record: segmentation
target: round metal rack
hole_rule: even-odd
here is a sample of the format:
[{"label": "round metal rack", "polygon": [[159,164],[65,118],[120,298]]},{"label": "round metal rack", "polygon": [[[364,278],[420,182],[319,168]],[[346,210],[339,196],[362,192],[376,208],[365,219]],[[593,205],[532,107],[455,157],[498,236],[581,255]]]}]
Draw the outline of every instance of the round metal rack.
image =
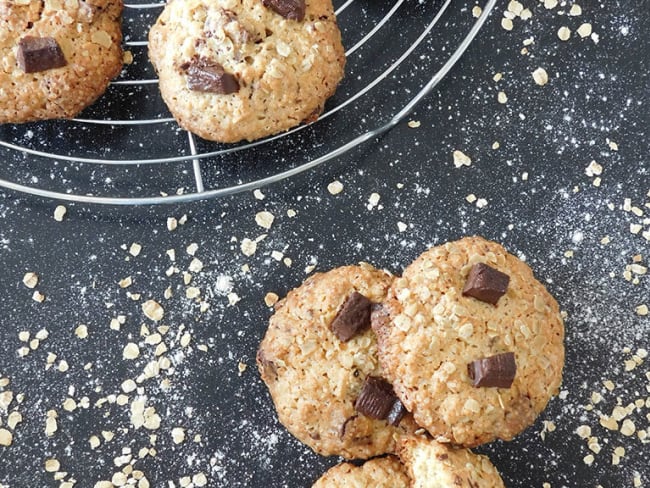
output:
[{"label": "round metal rack", "polygon": [[0,126],[0,187],[49,198],[89,203],[128,205],[175,203],[217,197],[254,189],[292,176],[324,163],[389,130],[406,117],[420,100],[430,93],[459,59],[480,30],[497,0],[487,0],[478,19],[473,14],[474,3],[454,0],[397,0],[393,3],[362,0],[342,0],[335,5],[347,57],[345,78],[317,121],[262,140],[227,145],[208,142],[180,129],[167,110],[158,92],[156,75],[148,60],[146,39],[149,28],[164,7],[164,3],[139,3],[135,0],[125,6],[123,27],[125,49],[132,51],[134,60],[110,86],[106,94],[76,119]]}]

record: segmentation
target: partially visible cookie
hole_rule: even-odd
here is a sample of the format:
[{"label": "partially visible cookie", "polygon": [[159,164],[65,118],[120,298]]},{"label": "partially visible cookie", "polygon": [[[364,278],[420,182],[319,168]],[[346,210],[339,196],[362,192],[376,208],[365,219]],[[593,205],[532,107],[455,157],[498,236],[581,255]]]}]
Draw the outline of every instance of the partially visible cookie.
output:
[{"label": "partially visible cookie", "polygon": [[392,285],[384,306],[389,319],[372,322],[378,336],[380,360],[395,391],[420,426],[426,428],[438,441],[471,447],[499,438],[509,440],[531,424],[560,387],[564,357],[564,329],[558,305],[542,284],[536,280],[528,265],[509,253],[500,245],[478,237],[471,237],[432,248],[416,259]]},{"label": "partially visible cookie", "polygon": [[74,116],[97,99],[106,89],[111,79],[118,75],[122,67],[121,24],[122,0],[80,0],[16,1],[0,0],[0,123],[19,123],[44,119],[69,118]]},{"label": "partially visible cookie", "polygon": [[[374,333],[369,327],[369,308],[363,306],[362,299],[351,297],[360,295],[370,302],[382,302],[394,277],[365,263],[357,266],[345,266],[311,276],[277,305],[257,354],[257,364],[262,377],[268,387],[276,407],[279,419],[294,436],[322,455],[338,455],[348,458],[366,458],[394,451],[396,435],[413,430],[412,419],[408,415],[395,427],[359,412],[355,406],[368,379],[381,390],[381,377],[383,373],[376,354],[377,345]],[[364,405],[372,410],[385,405],[384,398],[364,394]],[[366,322],[366,327],[356,330],[351,337],[349,332],[360,315]]]},{"label": "partially visible cookie", "polygon": [[356,466],[350,463],[341,463],[331,468],[320,478],[315,483],[311,488],[407,488],[411,485],[409,478],[406,474],[404,467],[396,457],[392,456],[377,458],[367,461],[361,466]]},{"label": "partially visible cookie", "polygon": [[169,2],[150,32],[149,39],[150,58],[159,75],[161,94],[173,115],[182,127],[206,139],[222,142],[236,142],[244,139],[252,140],[283,131],[307,120],[315,120],[322,111],[326,100],[332,95],[343,76],[345,55],[331,0],[205,0],[174,0]]},{"label": "partially visible cookie", "polygon": [[411,480],[411,488],[436,488],[447,487],[470,488],[504,488],[504,484],[497,470],[486,456],[475,454],[467,449],[454,449],[444,444],[439,443],[421,436],[403,439],[399,448],[399,455]]}]

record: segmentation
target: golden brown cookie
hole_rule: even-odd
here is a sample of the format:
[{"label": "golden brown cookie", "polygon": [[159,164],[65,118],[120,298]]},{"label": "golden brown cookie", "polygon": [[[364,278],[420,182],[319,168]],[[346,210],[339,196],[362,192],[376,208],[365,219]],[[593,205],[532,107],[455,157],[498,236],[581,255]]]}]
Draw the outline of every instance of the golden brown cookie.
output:
[{"label": "golden brown cookie", "polygon": [[377,458],[367,461],[361,466],[356,466],[350,463],[341,463],[329,469],[311,488],[409,488],[410,482],[404,467],[396,457],[392,456]]},{"label": "golden brown cookie", "polygon": [[0,123],[18,123],[46,119],[73,117],[99,97],[106,89],[111,79],[118,75],[122,67],[121,24],[122,0],[0,0],[0,58],[2,65],[0,72]]},{"label": "golden brown cookie", "polygon": [[300,0],[173,0],[168,3],[149,34],[149,52],[151,60],[159,75],[161,94],[173,115],[182,127],[206,139],[223,142],[235,142],[243,139],[252,140],[283,131],[308,119],[313,120],[322,112],[326,99],[332,95],[343,75],[345,56],[331,0],[307,0],[303,13],[300,9]]},{"label": "golden brown cookie", "polygon": [[486,456],[475,454],[467,449],[454,449],[447,445],[436,442],[423,436],[416,436],[404,439],[400,444],[399,455],[411,480],[411,488],[440,488],[444,487],[465,488],[504,488],[504,484],[497,470]]},{"label": "golden brown cookie", "polygon": [[[564,329],[558,305],[542,284],[536,280],[528,265],[509,253],[500,245],[478,237],[469,237],[430,249],[417,258],[391,286],[385,305],[390,320],[372,322],[378,337],[380,359],[388,380],[392,382],[395,391],[418,424],[427,429],[437,441],[470,447],[500,438],[508,441],[533,422],[559,388],[564,360]],[[485,275],[472,268],[479,263],[487,264],[491,270]],[[493,291],[484,287],[490,274],[494,275]],[[504,285],[502,273],[510,277],[504,294],[497,290]]]},{"label": "golden brown cookie", "polygon": [[322,455],[338,455],[348,458],[366,458],[394,451],[396,435],[413,430],[412,419],[408,416],[396,427],[389,425],[386,420],[376,420],[356,411],[355,404],[367,377],[382,377],[382,370],[376,355],[377,344],[374,333],[368,326],[346,341],[339,338],[331,328],[337,318],[355,292],[362,295],[372,302],[382,302],[394,277],[367,264],[355,266],[346,266],[313,275],[278,303],[258,352],[257,359],[258,367],[274,401],[279,419],[294,436]]}]

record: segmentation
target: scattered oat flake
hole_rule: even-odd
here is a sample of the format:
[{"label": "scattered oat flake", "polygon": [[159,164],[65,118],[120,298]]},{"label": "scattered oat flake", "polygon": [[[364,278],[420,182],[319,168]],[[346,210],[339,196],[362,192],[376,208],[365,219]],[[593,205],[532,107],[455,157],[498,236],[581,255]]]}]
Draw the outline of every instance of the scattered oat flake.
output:
[{"label": "scattered oat flake", "polygon": [[453,163],[456,168],[460,168],[463,166],[470,166],[472,162],[471,158],[461,151],[456,149],[453,153]]},{"label": "scattered oat flake", "polygon": [[244,238],[241,243],[240,247],[242,252],[245,256],[251,256],[256,253],[257,246],[257,242],[247,238]]},{"label": "scattered oat flake", "polygon": [[32,272],[27,272],[24,276],[22,282],[23,280],[23,283],[26,287],[31,289],[35,288],[38,283],[39,279],[38,275],[36,273]]},{"label": "scattered oat flake", "polygon": [[232,292],[230,293],[228,293],[227,297],[229,304],[229,305],[233,306],[241,300],[241,299],[236,293]]},{"label": "scattered oat flake", "polygon": [[238,367],[239,375],[243,374],[246,370],[247,369],[247,365],[243,362],[239,361],[238,363]]},{"label": "scattered oat flake", "polygon": [[482,9],[480,6],[476,5],[472,8],[472,13],[473,17],[478,18],[482,13]]},{"label": "scattered oat flake", "polygon": [[86,325],[82,324],[80,324],[75,330],[74,332],[76,336],[80,339],[84,339],[88,337],[88,329]]},{"label": "scattered oat flake", "polygon": [[340,194],[343,190],[343,184],[338,180],[336,180],[328,184],[327,189],[330,194],[335,195]]},{"label": "scattered oat flake", "polygon": [[65,215],[66,215],[67,211],[66,207],[62,205],[58,205],[55,209],[53,214],[55,221],[59,222],[63,221]]},{"label": "scattered oat flake", "polygon": [[420,121],[411,120],[406,124],[411,128],[417,128],[421,126],[421,125]]},{"label": "scattered oat flake", "polygon": [[130,246],[128,251],[133,257],[137,257],[140,253],[142,249],[142,246],[138,243],[133,242]]},{"label": "scattered oat flake", "polygon": [[407,230],[408,226],[404,222],[398,221],[400,222],[397,222],[398,231],[400,232],[404,232]]},{"label": "scattered oat flake", "polygon": [[562,41],[568,41],[571,35],[571,31],[568,27],[564,26],[562,26],[558,31],[557,36],[558,34],[558,38]]},{"label": "scattered oat flake", "polygon": [[54,459],[47,459],[45,462],[45,471],[48,472],[55,472],[59,471],[60,468],[60,464],[58,460]]},{"label": "scattered oat flake", "polygon": [[502,28],[507,31],[512,31],[514,26],[513,22],[511,19],[504,17],[503,19],[502,17],[501,24]]},{"label": "scattered oat flake", "polygon": [[270,229],[272,225],[275,218],[273,214],[267,211],[261,211],[256,214],[255,219],[256,223],[261,227],[266,229]]},{"label": "scattered oat flake", "polygon": [[603,174],[602,173],[603,169],[602,165],[601,165],[594,160],[592,160],[585,170],[585,174],[590,177]]},{"label": "scattered oat flake", "polygon": [[380,196],[378,193],[374,192],[369,196],[367,208],[369,209],[369,210],[377,206],[380,200]]},{"label": "scattered oat flake", "polygon": [[164,310],[162,306],[156,301],[151,299],[147,301],[142,304],[142,309],[145,315],[150,319],[154,321],[159,321],[163,318],[164,314]]},{"label": "scattered oat flake", "polygon": [[649,312],[649,308],[646,304],[642,304],[638,306],[635,309],[636,314],[640,316],[647,316]]},{"label": "scattered oat flake", "polygon": [[11,432],[10,431],[3,428],[0,428],[0,446],[4,446],[6,447],[11,445],[13,441],[13,436]]},{"label": "scattered oat flake", "polygon": [[134,343],[130,342],[124,347],[123,352],[123,357],[124,359],[128,359],[130,360],[135,359],[140,355],[140,351],[138,345]]},{"label": "scattered oat flake", "polygon": [[196,243],[191,243],[191,244],[187,246],[186,251],[188,255],[193,256],[195,255],[199,248],[198,244]]},{"label": "scattered oat flake", "polygon": [[546,9],[554,9],[558,4],[558,0],[544,0],[544,5]]},{"label": "scattered oat flake", "polygon": [[573,4],[570,9],[569,12],[569,16],[579,16],[582,14],[582,10],[581,6],[577,4]]},{"label": "scattered oat flake", "polygon": [[186,438],[185,429],[180,427],[176,427],[171,430],[172,439],[175,444],[180,444],[184,442]]},{"label": "scattered oat flake", "polygon": [[275,293],[271,292],[269,292],[265,295],[264,300],[265,304],[269,307],[272,307],[279,300],[279,296]]},{"label": "scattered oat flake", "polygon": [[119,281],[118,284],[121,288],[126,288],[132,285],[132,278],[129,276]]},{"label": "scattered oat flake", "polygon": [[583,38],[589,37],[592,33],[592,25],[589,23],[584,23],[577,29],[577,33]]},{"label": "scattered oat flake", "polygon": [[540,67],[533,71],[532,76],[536,84],[540,86],[543,86],[547,84],[549,80],[548,75],[545,69]]},{"label": "scattered oat flake", "polygon": [[487,199],[483,198],[478,198],[476,201],[476,207],[480,209],[485,207],[489,204],[488,203]]},{"label": "scattered oat flake", "polygon": [[172,217],[168,217],[166,223],[167,229],[170,231],[174,231],[177,227],[178,226],[178,222],[176,218]]},{"label": "scattered oat flake", "polygon": [[497,95],[497,99],[498,103],[502,104],[506,104],[508,100],[508,98],[505,92],[503,91],[499,91]]},{"label": "scattered oat flake", "polygon": [[608,141],[608,145],[611,150],[614,151],[618,151],[619,149],[618,145],[616,142],[612,141]]},{"label": "scattered oat flake", "polygon": [[265,197],[264,193],[259,189],[255,189],[253,192],[253,195],[255,199],[259,200],[263,200]]},{"label": "scattered oat flake", "polygon": [[35,301],[39,303],[42,303],[45,299],[45,295],[38,291],[34,291],[32,295],[32,299]]}]

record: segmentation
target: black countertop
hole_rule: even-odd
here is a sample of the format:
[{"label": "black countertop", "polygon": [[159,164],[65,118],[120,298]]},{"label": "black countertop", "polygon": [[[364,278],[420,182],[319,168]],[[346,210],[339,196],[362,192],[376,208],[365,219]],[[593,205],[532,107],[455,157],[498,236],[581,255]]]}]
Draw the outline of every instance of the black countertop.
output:
[{"label": "black countertop", "polygon": [[[63,480],[76,480],[75,486],[92,487],[130,464],[156,487],[190,486],[187,481],[203,472],[208,486],[307,487],[338,459],[319,457],[290,436],[277,422],[270,398],[257,373],[253,358],[271,312],[263,300],[270,291],[282,296],[311,273],[363,260],[398,273],[429,246],[475,233],[494,239],[527,261],[566,311],[566,366],[562,391],[528,430],[511,442],[495,442],[478,450],[489,455],[509,487],[644,486],[650,484],[647,460],[650,448],[641,437],[650,430],[650,378],[644,351],[650,348],[650,321],[639,305],[650,305],[650,285],[645,271],[650,253],[650,190],[648,129],[650,24],[645,1],[584,2],[581,17],[564,16],[570,5],[547,9],[541,2],[526,0],[534,16],[508,32],[500,26],[506,4],[501,3],[459,64],[408,119],[386,134],[314,170],[262,189],[209,201],[176,206],[125,208],[70,204],[61,223],[53,219],[56,202],[0,191],[0,345],[0,398],[11,399],[6,413],[0,400],[0,426],[13,432],[13,444],[0,448],[0,487],[63,486],[45,466],[46,459],[58,459]],[[144,342],[142,323],[153,333],[156,325],[142,314],[142,302],[154,298],[163,305],[167,369],[152,368],[157,345]],[[193,258],[186,249],[193,243],[203,268],[191,278],[209,309],[187,297],[183,275]],[[139,397],[159,416],[160,426],[134,428],[131,403]],[[22,281],[26,272],[35,272],[44,301],[39,304]],[[457,149],[471,157],[472,165],[455,168],[452,155]],[[549,84],[538,87],[531,74],[539,66],[548,71]],[[261,228],[254,217],[263,210],[275,216],[270,229]],[[121,384],[134,379],[151,371],[134,392],[123,393]],[[590,22],[597,37],[580,38],[575,31],[582,22]],[[592,452],[580,426],[589,426],[601,449]],[[139,343],[139,357],[123,360],[123,349],[129,342]],[[243,239],[258,240],[256,252],[248,257],[240,250]],[[187,215],[186,223],[169,232],[166,219]],[[46,435],[46,417],[56,410],[56,432]],[[556,31],[565,24],[574,32],[566,43],[559,40]],[[6,424],[10,412],[20,412],[23,420],[11,430]],[[601,426],[601,418],[617,417],[619,430]],[[340,180],[344,191],[333,196],[327,185]],[[173,428],[184,428],[185,441],[174,443]],[[143,246],[137,257],[128,252],[133,242]],[[125,320],[116,331],[110,322],[122,314]],[[129,276],[133,284],[122,289],[117,282]],[[499,90],[508,96],[505,105],[496,101]],[[180,272],[168,276],[166,272],[174,264]],[[175,262],[165,252],[175,249]]]}]

